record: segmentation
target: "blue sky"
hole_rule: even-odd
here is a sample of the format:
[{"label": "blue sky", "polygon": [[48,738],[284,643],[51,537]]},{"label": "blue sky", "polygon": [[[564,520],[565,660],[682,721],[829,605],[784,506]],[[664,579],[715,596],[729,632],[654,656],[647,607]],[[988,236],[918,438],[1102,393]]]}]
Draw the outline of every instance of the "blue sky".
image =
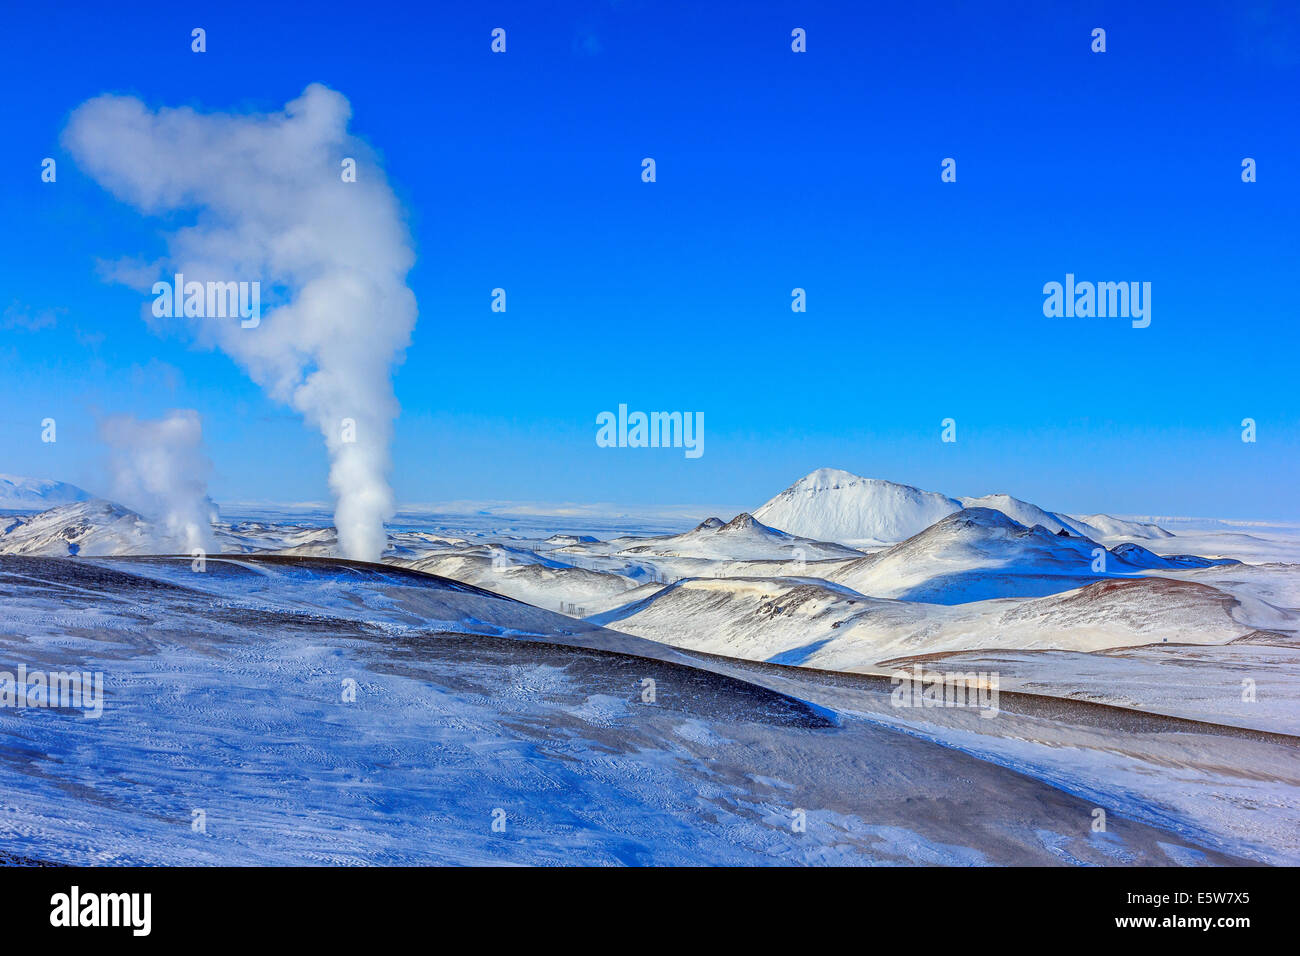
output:
[{"label": "blue sky", "polygon": [[[216,500],[326,500],[327,457],[318,434],[262,393],[226,355],[153,331],[140,319],[140,293],[101,280],[96,261],[161,255],[160,224],[113,200],[58,145],[71,109],[103,92],[216,111],[274,112],[315,81],[339,90],[353,105],[352,131],[376,147],[407,210],[418,258],[409,278],[421,315],[395,385],[402,408],[394,442],[393,486],[402,503],[454,500],[603,501],[634,505],[706,502],[753,508],[811,469],[827,465],[958,495],[1005,491],[1058,510],[1300,519],[1300,405],[1297,401],[1300,12],[1284,3],[1076,4],[745,4],[571,2],[468,5],[393,12],[349,4],[278,15],[261,3],[105,11],[30,5],[8,10],[0,44],[4,100],[0,317],[0,470],[103,487],[99,416],[193,408],[202,414]],[[1070,271],[1083,279],[1152,282],[1152,326],[1134,330],[1125,319],[1045,319],[1041,287]],[[595,416],[622,403],[636,409],[704,412],[706,451],[597,448]],[[207,29],[208,53],[189,52],[191,27]],[[508,30],[508,53],[491,54],[489,31]],[[58,443],[39,441],[43,417],[59,421]],[[808,53],[790,52],[791,28],[807,29]],[[791,288],[807,289],[808,313],[790,312]],[[58,160],[58,183],[40,182],[40,160]],[[958,182],[940,183],[942,158],[957,158]],[[1259,182],[1241,183],[1242,157],[1257,159]],[[508,313],[489,311],[491,289],[507,289]],[[1090,52],[1092,28],[1107,29],[1107,53]],[[1258,442],[1240,441],[1242,418],[1258,421]],[[958,442],[939,441],[943,418],[957,420]],[[645,156],[656,158],[658,182],[640,182]]]}]

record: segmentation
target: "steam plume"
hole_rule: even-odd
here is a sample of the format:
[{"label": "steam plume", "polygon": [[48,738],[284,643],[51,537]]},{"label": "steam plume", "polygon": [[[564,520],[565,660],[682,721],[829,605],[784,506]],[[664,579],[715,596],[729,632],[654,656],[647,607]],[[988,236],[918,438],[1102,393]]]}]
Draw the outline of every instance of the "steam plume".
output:
[{"label": "steam plume", "polygon": [[[280,112],[266,115],[206,114],[187,108],[150,110],[136,98],[107,95],[88,100],[72,112],[63,143],[85,169],[108,190],[146,215],[192,214],[192,222],[167,233],[170,266],[190,283],[261,281],[261,301],[272,307],[256,327],[242,327],[238,317],[162,320],[193,323],[198,338],[227,352],[274,398],[292,406],[323,434],[331,461],[329,477],[341,550],[350,559],[377,560],[388,543],[383,525],[395,508],[387,478],[392,427],[399,410],[391,382],[392,367],[401,360],[417,315],[415,299],[404,280],[415,259],[400,205],[369,148],[346,131],[351,107],[341,94],[314,83]],[[355,159],[355,182],[343,182],[342,163]]]},{"label": "steam plume", "polygon": [[110,448],[110,468],[115,499],[158,522],[164,540],[158,542],[159,550],[215,551],[212,524],[214,508],[206,492],[211,463],[202,451],[202,428],[198,413],[192,410],[174,410],[162,419],[153,421],[139,420],[129,416],[116,416],[100,422],[100,435]]}]

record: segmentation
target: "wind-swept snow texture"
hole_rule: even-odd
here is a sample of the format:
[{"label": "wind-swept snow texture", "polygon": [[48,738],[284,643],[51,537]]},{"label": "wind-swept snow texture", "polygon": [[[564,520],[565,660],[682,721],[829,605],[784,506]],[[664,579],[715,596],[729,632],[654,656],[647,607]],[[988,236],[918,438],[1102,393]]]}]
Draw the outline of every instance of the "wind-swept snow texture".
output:
[{"label": "wind-swept snow texture", "polygon": [[[1151,786],[1150,769],[1169,759],[1171,744],[1138,727],[1128,756],[1098,746],[1099,733],[1084,723],[1039,752],[1031,742],[1054,732],[1033,716],[1007,715],[1010,753],[982,759],[997,740],[966,745],[973,729],[918,713],[903,725],[872,709],[890,698],[868,685],[824,685],[753,671],[740,661],[712,667],[675,651],[435,577],[395,568],[307,558],[212,558],[202,573],[183,560],[63,559],[0,556],[0,647],[32,669],[100,671],[106,680],[103,716],[91,721],[74,709],[0,709],[0,852],[19,862],[191,864],[522,863],[546,864],[1039,863],[1231,863],[1260,858],[1249,823],[1257,817],[1291,825],[1294,784],[1264,783],[1256,764],[1280,765],[1275,741],[1233,738],[1233,760],[1280,801],[1270,815],[1231,805],[1213,828]],[[1216,737],[1209,736],[1181,801],[1221,813],[1214,800]],[[1059,776],[1051,756],[1065,746],[1087,770],[1076,794]],[[1091,809],[1102,794],[1116,807],[1104,835],[1090,833]],[[1281,860],[1294,851],[1283,837],[1269,852]]]}]

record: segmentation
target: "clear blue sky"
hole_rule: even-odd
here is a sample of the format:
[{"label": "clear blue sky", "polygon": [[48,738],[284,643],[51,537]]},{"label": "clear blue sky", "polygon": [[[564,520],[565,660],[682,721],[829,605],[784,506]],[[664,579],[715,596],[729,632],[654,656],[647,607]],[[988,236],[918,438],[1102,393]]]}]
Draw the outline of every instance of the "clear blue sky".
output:
[{"label": "clear blue sky", "polygon": [[[203,416],[216,500],[326,500],[326,457],[319,435],[264,396],[225,355],[153,333],[140,318],[140,294],[98,278],[95,261],[161,255],[160,224],[112,200],[58,145],[72,108],[105,91],[210,110],[275,111],[318,80],[352,101],[352,130],[377,148],[408,211],[419,260],[410,276],[421,316],[395,386],[402,406],[393,452],[399,502],[465,499],[758,504],[813,468],[828,465],[958,495],[1006,491],[1053,509],[1299,519],[1300,445],[1297,278],[1300,274],[1300,14],[1293,3],[744,3],[603,2],[363,5],[168,4],[146,9],[9,5],[0,34],[4,137],[0,243],[0,471],[96,484],[102,454],[96,416],[194,407]],[[1041,286],[1069,271],[1083,279],[1151,281],[1154,321],[1141,331],[1118,319],[1045,319]],[[704,411],[706,454],[596,447],[595,416],[624,402],[634,409]],[[58,419],[58,444],[40,443],[39,420]],[[507,28],[508,53],[489,53],[489,31]],[[43,156],[59,160],[58,183],[39,182]],[[191,27],[207,29],[208,53],[189,52]],[[790,312],[790,290],[808,289],[808,314]],[[958,159],[958,183],[939,182],[942,158]],[[957,419],[958,443],[939,442],[942,418]],[[790,52],[791,28],[807,29],[808,53]],[[508,289],[508,313],[488,310],[495,286]],[[1255,157],[1259,182],[1242,184],[1239,164]],[[1240,421],[1257,419],[1259,442],[1242,443]],[[1107,53],[1090,52],[1092,28],[1107,29]],[[658,182],[640,182],[644,156],[658,161]]]}]

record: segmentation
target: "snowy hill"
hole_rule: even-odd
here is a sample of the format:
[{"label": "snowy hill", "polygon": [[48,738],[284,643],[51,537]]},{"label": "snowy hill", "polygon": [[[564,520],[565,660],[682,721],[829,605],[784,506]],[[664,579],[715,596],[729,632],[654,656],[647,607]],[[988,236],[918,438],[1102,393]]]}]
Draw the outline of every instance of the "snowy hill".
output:
[{"label": "snowy hill", "polygon": [[93,496],[79,487],[64,482],[0,474],[0,511],[45,511],[54,506],[90,500]]},{"label": "snowy hill", "polygon": [[636,582],[620,575],[571,566],[523,549],[492,544],[476,546],[447,553],[438,553],[402,564],[415,570],[466,583],[543,608],[567,610],[567,605],[578,607],[605,606],[636,586]]},{"label": "snowy hill", "polygon": [[625,556],[703,558],[715,560],[788,560],[801,556],[805,561],[861,556],[860,552],[842,545],[805,538],[778,530],[759,521],[749,514],[743,513],[726,523],[717,518],[707,519],[691,531],[680,535],[652,539],[616,552]]},{"label": "snowy hill", "polygon": [[91,500],[61,505],[31,516],[0,518],[0,554],[42,555],[47,556],[114,555],[157,551],[155,528],[140,515],[120,505],[101,499]]},{"label": "snowy hill", "polygon": [[1103,514],[1093,514],[1081,516],[1062,516],[1072,522],[1085,524],[1095,530],[1093,537],[1116,538],[1162,539],[1176,537],[1173,533],[1153,523],[1126,520]]},{"label": "snowy hill", "polygon": [[963,508],[988,508],[1000,511],[1025,526],[1041,525],[1054,534],[1063,530],[1071,535],[1099,540],[1164,539],[1174,535],[1154,524],[1121,519],[1105,514],[1074,516],[1051,511],[1004,493],[955,498],[888,481],[861,477],[842,470],[826,468],[815,470],[753,512],[755,519],[789,533],[826,541],[863,544],[899,542]]},{"label": "snowy hill", "polygon": [[545,543],[561,547],[574,545],[595,543],[598,539],[590,535],[580,535],[556,533],[545,539]]},{"label": "snowy hill", "polygon": [[963,497],[959,499],[965,508],[989,508],[999,511],[1023,525],[1030,527],[1041,525],[1054,534],[1063,530],[1072,535],[1095,538],[1102,536],[1100,531],[1084,522],[1047,511],[1029,502],[1004,494],[992,494],[975,498]]},{"label": "snowy hill", "polygon": [[1029,600],[992,600],[947,607],[867,597],[843,587],[817,580],[731,578],[682,581],[646,598],[587,620],[627,633],[692,650],[775,663],[847,671],[888,671],[898,659],[972,649],[1052,649],[1092,652],[1102,649],[1164,643],[1221,645],[1262,632],[1243,619],[1241,604],[1226,592],[1201,584],[1156,578],[1102,580],[1068,592]]},{"label": "snowy hill", "polygon": [[752,513],[759,521],[788,533],[824,541],[855,542],[894,542],[904,540],[963,507],[960,502],[947,496],[884,480],[863,478],[842,470],[823,468],[808,474]]},{"label": "snowy hill", "polygon": [[1084,536],[1054,534],[1041,525],[1026,527],[1000,511],[986,508],[969,508],[945,518],[915,536],[888,549],[840,566],[827,577],[867,595],[938,604],[955,604],[1001,597],[1037,597],[1079,587],[1104,577],[1127,576],[1151,570],[1207,567],[1217,562],[1192,556],[1162,557],[1133,544],[1111,550]]}]

